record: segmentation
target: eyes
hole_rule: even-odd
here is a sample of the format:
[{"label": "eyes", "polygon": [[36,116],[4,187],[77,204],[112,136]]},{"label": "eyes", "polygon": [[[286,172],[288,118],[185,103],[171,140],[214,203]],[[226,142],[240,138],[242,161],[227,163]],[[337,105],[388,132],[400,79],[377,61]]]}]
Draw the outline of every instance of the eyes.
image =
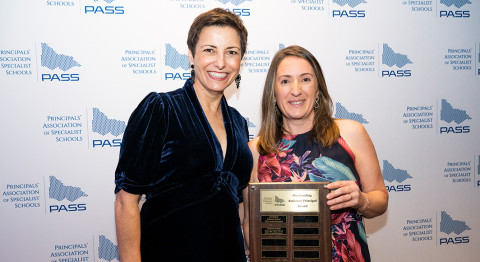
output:
[{"label": "eyes", "polygon": [[[227,49],[225,53],[226,55],[233,56],[239,55],[239,51],[238,51],[235,49]],[[203,51],[204,53],[211,54],[216,54],[214,53],[218,51],[217,50],[216,48],[212,48],[208,47],[209,48],[204,48]]]},{"label": "eyes", "polygon": [[[281,77],[280,80],[280,84],[284,85],[289,84],[293,81],[293,78],[291,77]],[[313,81],[312,76],[301,76],[299,80],[299,82],[304,83],[309,83]]]}]

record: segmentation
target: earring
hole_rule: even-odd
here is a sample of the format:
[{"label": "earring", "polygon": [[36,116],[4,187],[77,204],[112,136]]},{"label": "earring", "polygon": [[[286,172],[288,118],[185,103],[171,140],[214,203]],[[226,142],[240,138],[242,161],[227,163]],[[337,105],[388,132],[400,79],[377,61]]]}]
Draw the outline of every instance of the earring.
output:
[{"label": "earring", "polygon": [[239,88],[241,79],[241,75],[239,74],[235,79],[235,84],[236,82],[237,90]]},{"label": "earring", "polygon": [[315,100],[315,103],[313,107],[315,108],[313,109],[318,109],[319,107],[319,97],[317,96]]},{"label": "earring", "polygon": [[194,83],[195,79],[195,73],[194,66],[192,63],[191,68],[191,73],[192,85]]}]

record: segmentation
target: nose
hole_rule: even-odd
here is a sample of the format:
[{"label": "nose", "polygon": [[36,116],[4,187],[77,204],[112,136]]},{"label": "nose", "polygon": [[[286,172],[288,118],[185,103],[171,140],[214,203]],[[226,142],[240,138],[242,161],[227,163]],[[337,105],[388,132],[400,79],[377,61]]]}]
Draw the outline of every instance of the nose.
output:
[{"label": "nose", "polygon": [[220,53],[216,56],[215,66],[220,69],[223,69],[225,66],[225,58],[224,54]]},{"label": "nose", "polygon": [[293,96],[297,96],[301,95],[302,91],[302,89],[300,84],[298,80],[296,79],[292,82],[291,93]]}]

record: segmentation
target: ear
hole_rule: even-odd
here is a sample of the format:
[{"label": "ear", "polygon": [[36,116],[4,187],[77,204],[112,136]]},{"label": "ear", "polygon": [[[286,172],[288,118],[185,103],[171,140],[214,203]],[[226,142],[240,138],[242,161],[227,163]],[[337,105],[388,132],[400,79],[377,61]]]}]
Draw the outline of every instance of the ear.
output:
[{"label": "ear", "polygon": [[194,58],[192,53],[191,50],[188,50],[188,56],[190,65],[193,65],[194,63]]}]

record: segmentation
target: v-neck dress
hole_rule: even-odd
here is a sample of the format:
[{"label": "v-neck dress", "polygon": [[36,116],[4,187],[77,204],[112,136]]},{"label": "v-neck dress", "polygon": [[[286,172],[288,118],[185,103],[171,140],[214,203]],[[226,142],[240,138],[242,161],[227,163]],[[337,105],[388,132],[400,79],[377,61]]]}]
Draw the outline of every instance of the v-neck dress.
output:
[{"label": "v-neck dress", "polygon": [[227,136],[227,150],[224,160],[221,146],[207,119],[197,98],[190,78],[181,89],[165,93],[149,93],[132,114],[125,131],[115,176],[115,193],[121,190],[134,194],[146,194],[146,200],[141,209],[141,247],[142,261],[189,261],[228,262],[245,261],[244,244],[238,212],[238,204],[242,201],[241,192],[248,184],[253,161],[248,145],[248,130],[245,120],[238,111],[228,105],[224,96],[220,102]]}]

